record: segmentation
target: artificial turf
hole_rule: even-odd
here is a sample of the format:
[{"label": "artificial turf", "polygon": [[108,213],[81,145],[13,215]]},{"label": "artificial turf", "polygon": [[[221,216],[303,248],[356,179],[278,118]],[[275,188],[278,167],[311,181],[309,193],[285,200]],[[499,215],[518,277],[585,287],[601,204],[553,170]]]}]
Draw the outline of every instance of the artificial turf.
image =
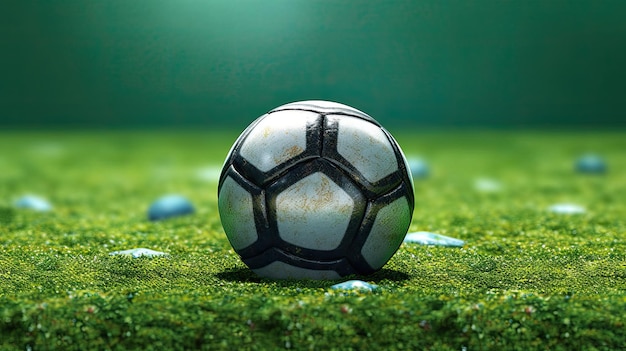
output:
[{"label": "artificial turf", "polygon": [[[371,276],[355,277],[381,286],[375,293],[346,293],[328,289],[336,281],[272,281],[258,278],[238,259],[222,231],[217,210],[216,181],[209,176],[220,166],[238,132],[2,132],[0,136],[0,349],[35,350],[221,349],[406,350],[617,350],[626,348],[626,202],[626,132],[438,132],[395,135],[407,155],[421,155],[431,165],[431,176],[415,181],[416,206],[410,230],[434,232],[466,240],[464,248],[431,247],[405,243],[383,269]],[[159,196],[171,193],[183,194],[196,206],[196,214],[155,222],[147,221],[147,207]],[[575,158],[590,150],[604,156],[609,168],[605,175],[585,175],[574,172]],[[24,194],[41,195],[50,201],[54,210],[45,213],[15,208],[13,200]],[[113,251],[141,247],[167,252],[168,258],[133,258],[108,255]],[[585,214],[564,215],[547,212],[547,206],[565,201],[586,207]],[[499,191],[477,191],[474,181],[483,177],[501,184]]]}]

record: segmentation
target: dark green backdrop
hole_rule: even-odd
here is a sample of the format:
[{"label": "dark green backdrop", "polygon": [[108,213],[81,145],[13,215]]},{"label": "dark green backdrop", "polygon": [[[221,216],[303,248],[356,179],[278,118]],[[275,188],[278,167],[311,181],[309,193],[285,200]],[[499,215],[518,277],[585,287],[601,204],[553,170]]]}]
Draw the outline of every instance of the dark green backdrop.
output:
[{"label": "dark green backdrop", "polygon": [[327,99],[343,102],[364,110],[387,125],[422,127],[603,127],[626,126],[626,0],[592,0],[580,1],[534,0],[504,1],[378,0],[2,0],[0,7],[0,128],[135,127],[244,127],[254,118],[277,105],[300,99]]}]

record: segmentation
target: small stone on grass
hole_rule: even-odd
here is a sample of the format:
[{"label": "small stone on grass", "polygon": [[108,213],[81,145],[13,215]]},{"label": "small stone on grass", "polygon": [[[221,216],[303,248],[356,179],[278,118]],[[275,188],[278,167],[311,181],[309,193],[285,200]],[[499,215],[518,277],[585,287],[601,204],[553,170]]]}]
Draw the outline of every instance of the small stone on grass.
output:
[{"label": "small stone on grass", "polygon": [[474,186],[476,190],[487,193],[493,193],[498,192],[502,190],[502,184],[498,181],[493,179],[485,178],[480,178],[475,180]]},{"label": "small stone on grass", "polygon": [[25,195],[15,201],[15,207],[29,209],[42,212],[50,211],[52,208],[51,204],[45,199],[41,197],[33,195]]},{"label": "small stone on grass", "polygon": [[359,280],[350,280],[345,282],[337,284],[331,286],[331,289],[336,290],[353,290],[371,292],[377,291],[380,289],[379,286],[372,284]]},{"label": "small stone on grass", "polygon": [[601,156],[594,154],[585,154],[576,160],[575,166],[575,170],[580,173],[591,174],[604,174],[607,170],[607,166],[605,160]]},{"label": "small stone on grass", "polygon": [[148,210],[148,220],[155,221],[194,213],[194,207],[188,199],[180,195],[167,195],[158,199],[152,203]]},{"label": "small stone on grass", "polygon": [[146,257],[150,257],[169,256],[169,254],[162,252],[144,248],[134,248],[136,249],[132,249],[120,251],[115,251],[110,253],[109,255],[128,255],[134,257],[132,258]]},{"label": "small stone on grass", "polygon": [[412,177],[415,178],[427,178],[430,172],[429,167],[425,160],[417,157],[408,157],[407,161],[409,165]]},{"label": "small stone on grass", "polygon": [[196,171],[196,175],[198,179],[205,181],[211,182],[215,182],[218,181],[221,173],[222,167],[217,165],[213,165],[215,166],[209,166],[201,168]]},{"label": "small stone on grass", "polygon": [[407,234],[404,240],[405,243],[415,243],[423,245],[443,246],[454,247],[461,247],[466,243],[462,240],[445,236],[444,235],[428,232],[421,231]]},{"label": "small stone on grass", "polygon": [[579,205],[568,203],[558,203],[560,204],[555,204],[549,207],[549,211],[559,214],[582,214],[586,212],[585,208]]}]

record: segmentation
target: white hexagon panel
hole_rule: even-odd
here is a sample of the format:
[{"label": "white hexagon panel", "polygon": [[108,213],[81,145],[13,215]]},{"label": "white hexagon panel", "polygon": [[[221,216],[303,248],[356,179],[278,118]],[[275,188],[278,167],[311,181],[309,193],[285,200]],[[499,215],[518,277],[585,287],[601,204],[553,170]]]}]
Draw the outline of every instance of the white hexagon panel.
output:
[{"label": "white hexagon panel", "polygon": [[230,216],[221,216],[222,224],[226,233],[236,233],[238,234],[227,237],[235,250],[242,249],[254,243],[258,239],[258,234],[255,226],[254,219],[251,215],[253,212],[253,199],[251,194],[234,180],[230,177],[227,177],[221,187],[218,197],[219,207],[223,212],[227,212],[231,214]]},{"label": "white hexagon panel", "polygon": [[337,116],[328,116],[329,123],[336,123],[338,127],[337,138],[337,152],[352,165],[361,172],[365,179],[371,183],[376,182],[398,170],[398,165],[396,157],[396,153],[387,136],[380,127],[367,121],[355,117]]},{"label": "white hexagon panel", "polygon": [[366,262],[375,270],[379,269],[390,259],[400,246],[410,225],[412,209],[404,196],[393,201],[379,210],[375,218],[374,223],[362,248],[361,253]]},{"label": "white hexagon panel", "polygon": [[307,125],[315,124],[318,114],[310,111],[290,111],[286,113],[280,111],[268,115],[255,126],[250,132],[240,148],[240,155],[258,169],[263,172],[267,172],[280,165],[294,158],[304,152],[307,146]]},{"label": "white hexagon panel", "polygon": [[322,172],[317,172],[301,179],[280,193],[276,199],[276,217],[279,236],[285,241],[303,248],[322,250],[332,250],[338,247],[341,242],[350,222],[354,207],[354,199]]}]

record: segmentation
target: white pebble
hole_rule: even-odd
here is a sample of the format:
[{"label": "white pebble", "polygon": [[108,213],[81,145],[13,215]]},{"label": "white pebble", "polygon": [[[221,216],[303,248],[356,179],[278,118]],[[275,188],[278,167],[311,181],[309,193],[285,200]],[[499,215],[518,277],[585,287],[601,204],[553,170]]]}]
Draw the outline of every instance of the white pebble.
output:
[{"label": "white pebble", "polygon": [[353,290],[366,291],[370,292],[379,290],[379,286],[372,284],[359,280],[350,280],[348,281],[331,286],[331,289],[338,290]]},{"label": "white pebble", "polygon": [[403,241],[406,243],[415,243],[423,245],[445,246],[456,247],[461,247],[466,243],[462,240],[445,236],[443,235],[429,232],[419,231],[421,232],[408,233]]},{"label": "white pebble", "polygon": [[22,208],[31,209],[37,211],[45,212],[46,211],[50,211],[52,208],[51,204],[45,199],[41,197],[33,195],[26,195],[15,201],[15,206],[18,208]]},{"label": "white pebble", "polygon": [[110,253],[109,255],[129,255],[133,257],[134,258],[143,257],[141,256],[148,257],[168,256],[168,254],[163,252],[153,250],[144,248],[134,248],[136,249],[132,249],[120,251],[115,251]]},{"label": "white pebble", "polygon": [[196,173],[197,178],[201,180],[210,182],[214,182],[218,181],[222,170],[222,166],[217,166],[213,165],[215,166],[208,166],[197,170]]},{"label": "white pebble", "polygon": [[476,190],[483,192],[499,192],[502,188],[502,187],[501,183],[493,179],[485,178],[480,178],[475,181],[474,185]]},{"label": "white pebble", "polygon": [[549,211],[560,214],[581,214],[586,212],[585,208],[579,205],[568,203],[562,203],[558,204],[555,204],[549,207]]}]

